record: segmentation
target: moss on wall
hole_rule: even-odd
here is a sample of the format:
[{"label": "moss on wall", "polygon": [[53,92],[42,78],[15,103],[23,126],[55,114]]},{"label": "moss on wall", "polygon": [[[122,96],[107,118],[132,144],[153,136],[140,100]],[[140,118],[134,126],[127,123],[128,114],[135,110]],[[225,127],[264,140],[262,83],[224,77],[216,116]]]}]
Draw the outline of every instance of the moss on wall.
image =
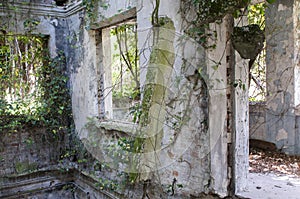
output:
[{"label": "moss on wall", "polygon": [[166,113],[166,104],[165,104],[168,91],[167,90],[172,73],[173,64],[175,59],[174,54],[174,43],[175,29],[173,21],[167,17],[161,17],[159,20],[160,27],[156,27],[153,29],[154,37],[154,46],[151,55],[146,77],[146,83],[144,89],[142,105],[142,113],[140,119],[140,138],[136,139],[134,146],[134,148],[139,149],[143,144],[143,157],[141,157],[141,167],[139,171],[145,174],[141,178],[145,180],[150,178],[149,173],[155,169],[158,165],[159,150],[161,149],[161,145],[163,133],[163,129]]},{"label": "moss on wall", "polygon": [[30,163],[27,159],[26,161],[18,162],[16,162],[15,167],[15,169],[17,174],[23,174],[21,173],[31,172],[37,169],[37,165],[38,167],[37,163]]}]

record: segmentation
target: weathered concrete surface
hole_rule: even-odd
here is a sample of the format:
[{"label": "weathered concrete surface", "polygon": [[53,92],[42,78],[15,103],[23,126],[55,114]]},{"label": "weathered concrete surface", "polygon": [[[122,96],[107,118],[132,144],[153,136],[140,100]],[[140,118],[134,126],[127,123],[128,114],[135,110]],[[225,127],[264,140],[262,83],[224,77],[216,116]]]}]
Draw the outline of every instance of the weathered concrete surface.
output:
[{"label": "weathered concrete surface", "polygon": [[[230,135],[232,129],[228,128],[228,107],[231,102],[227,100],[226,91],[228,84],[226,62],[227,56],[222,56],[226,47],[227,37],[223,34],[226,29],[225,24],[211,24],[218,34],[217,49],[207,51],[189,37],[181,40],[187,25],[183,22],[180,10],[180,0],[166,0],[161,2],[158,15],[169,17],[174,23],[177,38],[174,39],[174,52],[175,60],[172,73],[172,83],[167,87],[168,93],[166,110],[168,114],[162,122],[164,132],[161,143],[162,150],[159,154],[159,158],[162,163],[154,173],[151,186],[146,187],[147,192],[155,198],[167,197],[174,182],[183,187],[175,187],[174,198],[197,197],[204,193],[212,192],[224,196],[228,196],[228,186],[231,171],[228,167],[228,154],[227,143],[233,141],[237,143],[236,154],[237,158],[243,157],[237,166],[241,170],[238,177],[244,180],[246,163],[244,154],[248,148],[244,147],[247,137],[247,111],[239,113],[240,120],[233,124],[240,137],[233,140]],[[135,9],[133,18],[136,14],[138,26],[138,45],[140,52],[142,70],[141,75],[142,83],[146,82],[145,77],[153,44],[151,40],[153,38],[150,19],[155,5],[151,0],[123,2],[112,0],[107,10],[100,6],[98,10],[98,19],[95,23],[94,29],[88,31],[82,9],[62,10],[50,9],[51,17],[38,16],[41,22],[34,31],[50,35],[50,50],[53,58],[60,53],[65,54],[70,80],[69,85],[71,90],[72,100],[72,107],[76,132],[89,150],[100,162],[105,162],[101,153],[103,139],[113,139],[112,143],[118,143],[118,138],[124,138],[128,132],[120,132],[120,128],[116,129],[104,129],[108,126],[102,125],[90,131],[86,127],[91,117],[105,119],[106,110],[103,95],[103,86],[105,79],[104,55],[102,47],[103,38],[101,32],[102,24],[110,25],[111,18],[116,23],[126,19],[123,11]],[[235,115],[239,109],[246,110],[245,92],[241,91],[236,91]],[[12,27],[16,33],[24,33],[24,27]],[[234,73],[239,74],[241,79],[247,75],[239,68]],[[106,176],[112,178],[118,178],[115,171],[111,176]],[[139,197],[144,193],[136,192]],[[245,185],[241,183],[241,187]]]},{"label": "weathered concrete surface", "polygon": [[299,1],[289,0],[279,0],[269,6],[266,10],[266,37],[267,47],[266,51],[267,77],[267,83],[266,122],[266,141],[276,143],[277,147],[290,154],[299,154],[300,152],[298,147],[299,143],[299,139],[298,132],[296,132],[296,122],[295,107],[299,105],[299,68],[299,57],[297,53],[299,50],[298,41],[299,37],[298,33],[299,19],[298,15],[299,11]]},{"label": "weathered concrete surface", "polygon": [[[165,166],[158,170],[160,175],[155,175],[152,181],[166,186],[172,184],[175,177],[178,184],[183,184],[183,188],[179,190],[177,194],[182,194],[186,196],[190,194],[196,196],[203,192],[214,192],[223,196],[227,195],[228,176],[227,165],[227,157],[226,106],[226,66],[222,65],[220,71],[216,72],[209,67],[211,71],[211,75],[215,83],[209,94],[209,100],[214,100],[207,104],[208,100],[206,82],[200,79],[197,80],[197,70],[206,71],[205,50],[195,43],[187,40],[184,46],[177,37],[175,40],[175,61],[173,75],[174,80],[179,79],[179,87],[173,82],[168,89],[170,89],[170,93],[169,100],[173,107],[167,107],[168,113],[181,115],[184,110],[188,115],[182,115],[189,119],[181,126],[179,131],[172,128],[168,127],[168,122],[172,122],[173,118],[170,117],[170,121],[166,120],[164,130],[164,134],[162,144],[164,151],[160,152],[162,161]],[[97,116],[101,113],[102,101],[99,102],[100,110],[95,107],[95,97],[97,97],[97,90],[91,83],[96,84],[95,77],[97,69],[100,75],[98,78],[103,78],[100,73],[104,69],[101,51],[97,50],[95,55],[93,45],[97,44],[97,48],[101,48],[101,39],[97,38],[99,30],[95,29],[87,34],[84,33],[83,40],[79,41],[80,45],[87,49],[83,51],[85,61],[81,62],[79,67],[73,75],[72,79],[73,83],[73,102],[76,126],[80,136],[87,144],[93,140],[100,140],[103,138],[97,136],[105,135],[107,133],[102,133],[103,129],[96,133],[86,131],[84,125],[87,121],[87,117]],[[142,53],[141,60],[142,70],[146,68],[151,51],[151,22],[150,20],[154,6],[151,1],[144,1],[137,6],[138,40],[139,49]],[[176,31],[179,35],[183,35],[184,26],[179,11],[180,5],[180,1],[162,1],[160,6],[159,15],[168,16],[174,23]],[[117,4],[113,4],[113,6],[102,12],[104,18],[108,18],[107,22],[105,23],[99,18],[98,27],[109,22],[112,15],[115,22],[117,10],[126,10],[125,5]],[[183,107],[179,102],[174,103],[171,98],[180,94],[184,94],[181,100],[186,100]],[[222,46],[214,58],[213,52],[210,58],[219,59],[222,55]],[[220,44],[224,46],[226,42],[220,31]],[[218,83],[218,79],[223,79],[225,83]],[[145,71],[140,79],[145,80]],[[197,85],[191,92],[194,83]],[[120,19],[124,16],[121,12]],[[207,112],[208,108],[210,111],[209,116]],[[100,57],[100,61],[94,61]],[[90,81],[90,86],[86,85]],[[173,139],[174,143],[169,141]],[[173,5],[171,8],[169,4]]]},{"label": "weathered concrete surface", "polygon": [[250,139],[266,140],[266,108],[265,103],[261,102],[263,103],[250,103],[249,106],[249,135]]},{"label": "weathered concrete surface", "polygon": [[[166,188],[173,183],[175,177],[177,184],[183,184],[183,188],[177,191],[177,196],[198,195],[202,192],[214,192],[222,196],[226,196],[230,173],[227,160],[227,143],[229,138],[227,134],[227,99],[226,94],[227,80],[226,57],[222,56],[225,49],[226,37],[222,32],[225,30],[224,25],[213,25],[218,33],[218,48],[214,51],[206,51],[194,42],[186,41],[181,42],[175,38],[175,49],[174,80],[180,80],[178,86],[174,83],[168,88],[171,90],[169,100],[173,107],[167,107],[168,113],[181,115],[183,111],[187,113],[184,117],[189,118],[177,131],[167,126],[175,119],[166,117],[162,146],[164,151],[159,154],[164,166],[159,168],[152,180],[153,183],[163,184]],[[95,29],[91,31],[83,30],[82,39],[78,41],[78,45],[83,47],[75,50],[74,57],[84,55],[72,77],[73,99],[73,106],[76,128],[81,138],[87,144],[96,143],[91,140],[102,140],[108,132],[100,128],[99,132],[90,132],[85,129],[88,117],[102,116],[106,113],[104,101],[97,102],[99,92],[105,79],[105,68],[103,60],[105,53],[101,52],[101,36],[98,28],[109,24],[110,20],[116,22],[120,11],[119,17],[124,20],[123,11],[127,10],[129,6],[111,2],[112,6],[105,10],[98,8],[103,11],[94,25]],[[139,49],[142,54],[140,62],[142,70],[141,75],[142,85],[145,80],[152,45],[151,40],[152,29],[150,20],[154,6],[153,2],[149,0],[136,4],[129,2],[131,8],[137,6],[138,40]],[[247,107],[244,92],[241,92],[241,98],[237,97],[237,109],[244,108],[245,112],[241,112],[240,118],[235,125],[240,133],[241,139],[237,138],[237,158],[241,157],[247,153],[247,128]],[[159,16],[168,16],[174,23],[175,29],[178,35],[184,35],[183,31],[186,27],[180,14],[180,1],[162,1],[159,10]],[[239,178],[244,179],[247,165],[245,156],[236,167],[241,170]],[[207,77],[201,80],[195,76],[199,71],[208,73],[210,81],[206,82]],[[179,102],[174,103],[173,100],[179,93],[186,97],[180,100],[186,100],[183,107]],[[216,71],[214,61],[221,59],[220,65]],[[71,29],[81,28],[80,24],[74,24]],[[236,71],[242,78],[245,74],[241,71]],[[191,92],[193,84],[198,85]],[[101,141],[95,148],[101,148]],[[96,153],[101,162],[100,153]],[[69,61],[70,66],[74,63]]]},{"label": "weathered concrete surface", "polygon": [[[217,31],[218,35],[217,36],[218,39],[216,45],[219,47],[214,50],[210,50],[207,54],[207,62],[208,83],[209,87],[212,86],[209,90],[209,130],[210,138],[211,158],[212,162],[211,167],[211,174],[213,179],[212,186],[221,195],[227,195],[227,188],[229,184],[230,173],[230,169],[228,167],[228,146],[227,146],[230,135],[228,139],[227,124],[227,109],[228,107],[226,93],[227,81],[226,58],[220,59],[226,48],[226,35],[224,31],[227,24],[223,23],[219,25],[211,24],[212,31]],[[216,64],[215,60],[220,61],[220,65],[217,66],[217,70],[215,70]]]},{"label": "weathered concrete surface", "polygon": [[279,176],[272,174],[268,174],[250,173],[249,176],[249,185],[246,190],[245,190],[238,195],[245,198],[251,198],[256,199],[260,198],[271,199],[280,199],[284,198],[293,199],[299,199],[300,179],[293,176],[283,175],[284,176]]},{"label": "weathered concrete surface", "polygon": [[249,163],[248,155],[249,153],[249,109],[248,92],[249,94],[248,86],[249,76],[248,61],[241,59],[238,54],[236,54],[235,77],[234,76],[235,81],[240,81],[239,85],[234,89],[234,102],[233,106],[234,106],[233,110],[234,120],[234,138],[232,141],[235,147],[234,149],[235,163],[234,162],[235,168],[235,181],[236,193],[243,191],[247,187],[247,183]]}]

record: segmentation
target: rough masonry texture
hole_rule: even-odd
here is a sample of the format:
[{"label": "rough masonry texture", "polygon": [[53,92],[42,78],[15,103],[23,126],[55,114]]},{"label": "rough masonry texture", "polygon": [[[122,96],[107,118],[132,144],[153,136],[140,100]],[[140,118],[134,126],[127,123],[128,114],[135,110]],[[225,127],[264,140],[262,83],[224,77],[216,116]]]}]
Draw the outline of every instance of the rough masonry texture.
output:
[{"label": "rough masonry texture", "polygon": [[[48,35],[50,54],[52,58],[62,55],[66,58],[66,71],[70,78],[68,84],[71,92],[73,117],[75,126],[70,136],[73,142],[77,136],[81,144],[78,151],[84,152],[89,158],[80,159],[75,155],[67,160],[68,171],[63,174],[64,178],[44,172],[38,169],[58,160],[58,154],[62,155],[59,147],[43,129],[33,129],[3,136],[0,143],[0,155],[6,159],[0,162],[1,172],[8,175],[2,180],[7,194],[17,193],[18,189],[13,186],[13,182],[18,181],[28,190],[34,188],[25,179],[37,179],[37,186],[45,186],[40,180],[45,177],[47,183],[51,183],[69,185],[73,188],[83,187],[83,191],[79,191],[72,195],[68,192],[57,191],[49,194],[64,195],[77,198],[86,198],[88,193],[94,194],[91,198],[103,197],[112,198],[141,198],[147,194],[152,198],[170,197],[177,198],[199,198],[205,193],[213,193],[223,197],[243,191],[247,187],[248,163],[249,117],[248,98],[248,60],[243,59],[236,53],[229,42],[234,24],[233,18],[228,16],[219,23],[209,25],[211,31],[215,31],[217,38],[207,41],[212,44],[216,44],[216,48],[206,49],[185,33],[189,25],[181,12],[181,0],[165,0],[160,2],[157,16],[161,16],[173,23],[171,28],[160,26],[173,34],[162,38],[167,40],[166,45],[155,46],[156,31],[151,24],[155,2],[151,0],[135,1],[109,0],[109,7],[99,3],[94,11],[96,20],[88,19],[81,1],[71,1],[65,6],[56,6],[47,1],[41,3],[17,4],[19,10],[1,10],[1,25],[12,24],[7,28],[18,35],[28,33],[24,23],[27,18],[35,18],[40,23],[29,33]],[[136,139],[140,129],[138,125],[129,122],[109,120],[112,108],[110,103],[112,95],[106,88],[107,82],[111,75],[109,68],[111,60],[107,59],[110,49],[102,47],[110,40],[110,33],[104,29],[134,19],[137,23],[138,50],[141,73],[141,90],[146,84],[161,84],[163,96],[153,96],[163,102],[157,106],[151,103],[152,112],[159,121],[154,123],[160,127],[159,132],[153,132],[152,125],[150,131],[157,134],[155,160],[145,179],[136,174],[136,186],[132,186],[127,178],[133,174],[128,172],[133,159],[143,154],[130,154],[127,149],[120,152],[120,144],[122,140]],[[298,48],[299,2],[295,0],[278,0],[266,10],[266,28],[268,77],[268,95],[266,105],[266,129],[264,139],[275,143],[289,153],[299,153],[299,119],[298,106],[300,102],[298,68]],[[168,68],[162,72],[167,74],[169,80],[159,83],[163,79],[151,82],[146,75],[152,62]],[[171,59],[168,63],[162,61],[150,62],[157,47],[162,48]],[[65,142],[65,147],[73,148],[71,143]],[[12,154],[18,154],[19,159],[13,160]],[[241,81],[245,86],[232,86]],[[144,164],[146,159],[140,158],[139,163]],[[24,171],[30,171],[24,176],[19,176]],[[30,146],[31,140],[35,143],[34,147]],[[10,18],[8,14],[13,14],[14,18]],[[147,142],[142,148],[151,144]],[[14,164],[13,169],[8,165]],[[95,182],[100,186],[94,187]]]},{"label": "rough masonry texture", "polygon": [[57,160],[58,160],[65,146],[65,139],[56,139],[53,134],[47,132],[46,129],[36,128],[28,128],[14,132],[1,132],[0,145],[0,176],[8,175],[13,174],[20,174],[28,172],[37,170],[38,169],[50,167],[57,164]]},{"label": "rough masonry texture", "polygon": [[300,102],[299,99],[299,59],[298,52],[299,48],[297,39],[299,39],[297,27],[299,26],[299,18],[298,14],[299,10],[299,2],[297,1],[287,0],[289,1],[277,1],[266,10],[266,32],[267,54],[266,58],[268,83],[267,88],[266,119],[266,141],[276,143],[277,147],[290,154],[299,154],[299,138],[297,108]]},{"label": "rough masonry texture", "polygon": [[[161,150],[158,154],[159,168],[152,171],[151,184],[146,186],[146,192],[150,195],[154,198],[159,198],[163,195],[173,194],[169,190],[173,186],[174,198],[191,197],[199,197],[204,193],[215,193],[221,196],[228,196],[228,187],[233,167],[228,168],[228,144],[230,137],[226,128],[228,104],[226,93],[227,80],[226,57],[222,56],[226,41],[225,31],[227,27],[223,24],[215,24],[214,29],[218,32],[217,49],[206,50],[189,37],[183,40],[181,36],[185,35],[184,30],[187,26],[180,13],[180,1],[169,1],[161,1],[159,16],[166,16],[174,22],[175,38],[169,41],[173,48],[166,49],[174,60],[169,73],[170,79],[163,84],[167,92],[164,100],[166,105],[161,107],[167,114],[160,120],[163,130],[161,136]],[[19,4],[23,11],[16,14],[18,22],[15,26],[10,26],[11,31],[20,34],[27,32],[22,23],[29,17],[33,17],[40,22],[31,33],[49,35],[49,48],[52,58],[62,54],[66,57],[66,68],[70,77],[69,86],[71,91],[73,115],[75,124],[75,130],[72,134],[77,134],[87,150],[95,157],[100,164],[111,166],[111,170],[99,171],[89,170],[97,173],[109,181],[117,180],[118,184],[127,183],[125,178],[117,177],[119,171],[127,171],[122,159],[114,165],[107,164],[107,156],[106,151],[107,139],[111,145],[118,143],[118,139],[130,137],[136,128],[129,123],[126,128],[119,128],[118,122],[101,124],[109,107],[105,102],[103,91],[106,79],[109,75],[105,68],[110,67],[105,60],[103,45],[103,40],[108,39],[102,33],[103,28],[131,19],[135,18],[138,25],[138,48],[140,52],[141,76],[141,85],[145,83],[148,64],[154,43],[150,39],[154,33],[150,19],[152,15],[153,5],[150,0],[139,2],[131,1],[127,2],[112,0],[109,7],[105,9],[99,5],[97,20],[90,24],[86,20],[83,9],[78,2],[72,2],[69,7],[41,6],[34,4],[27,5]],[[123,188],[116,191],[117,195],[128,193],[124,196],[140,197],[145,194],[145,190],[139,186],[135,189],[127,190]],[[247,151],[238,146],[239,156],[247,158]],[[218,70],[213,69],[215,64],[213,61],[221,58]],[[241,127],[245,133],[247,132],[247,125]],[[242,161],[243,168],[247,166],[247,162]],[[2,17],[4,22],[9,23],[6,18]],[[244,187],[243,183],[238,187]],[[246,134],[244,139],[248,140]],[[237,101],[241,99],[237,96]],[[138,183],[143,184],[142,180]]]}]

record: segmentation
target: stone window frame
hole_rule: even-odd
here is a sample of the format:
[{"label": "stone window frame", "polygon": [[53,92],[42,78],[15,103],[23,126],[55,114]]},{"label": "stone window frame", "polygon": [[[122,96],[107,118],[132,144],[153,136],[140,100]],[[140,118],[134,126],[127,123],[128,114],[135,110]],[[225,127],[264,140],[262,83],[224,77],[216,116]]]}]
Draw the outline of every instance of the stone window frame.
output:
[{"label": "stone window frame", "polygon": [[[125,120],[117,120],[113,118],[112,101],[112,96],[111,89],[107,89],[110,87],[109,82],[111,82],[110,67],[111,67],[108,60],[104,58],[108,54],[106,54],[108,50],[103,51],[104,42],[104,38],[109,33],[104,31],[110,27],[127,22],[128,21],[137,20],[136,8],[131,8],[131,9],[113,16],[90,27],[96,31],[96,55],[97,59],[98,93],[98,110],[101,127],[106,129],[107,128],[111,130],[121,130],[120,125],[122,126],[122,130],[124,125],[130,129],[136,125],[132,122],[129,122]],[[103,127],[101,126],[103,123]]]}]

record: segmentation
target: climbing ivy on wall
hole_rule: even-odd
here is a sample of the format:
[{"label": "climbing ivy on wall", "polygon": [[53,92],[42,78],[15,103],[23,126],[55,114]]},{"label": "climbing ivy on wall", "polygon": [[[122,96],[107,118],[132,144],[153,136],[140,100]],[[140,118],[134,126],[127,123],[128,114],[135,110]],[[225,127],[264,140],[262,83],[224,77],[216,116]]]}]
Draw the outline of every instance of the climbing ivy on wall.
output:
[{"label": "climbing ivy on wall", "polygon": [[[32,17],[30,7],[27,14],[22,15],[24,32],[21,34],[16,31],[21,25],[17,17],[18,6],[16,6],[17,1],[3,1],[0,4],[4,14],[1,18],[0,31],[0,121],[0,133],[10,132],[14,132],[25,127],[37,126],[46,128],[55,135],[70,128],[71,120],[71,103],[68,85],[68,76],[66,73],[65,55],[59,51],[55,58],[51,58],[48,49],[48,43],[49,37],[38,33],[37,27],[40,23],[39,17]],[[32,2],[23,2],[23,5],[28,5]]]},{"label": "climbing ivy on wall", "polygon": [[29,125],[35,125],[46,127],[53,133],[66,129],[70,119],[70,98],[68,92],[67,83],[68,77],[64,74],[65,66],[65,59],[62,54],[54,59],[50,59],[47,50],[47,44],[48,38],[40,35],[18,35],[10,34],[1,36],[0,51],[0,132],[12,132]]},{"label": "climbing ivy on wall", "polygon": [[101,14],[101,13],[96,10],[98,10],[98,6],[104,10],[109,9],[107,8],[111,5],[106,1],[98,0],[83,0],[82,3],[82,4],[85,8],[85,14],[86,24],[85,28],[88,29],[90,29],[90,25],[96,21],[98,17],[103,18],[105,17]]},{"label": "climbing ivy on wall", "polygon": [[55,134],[61,131],[70,130],[71,120],[72,116],[71,111],[71,103],[70,94],[68,86],[68,77],[66,73],[66,68],[65,57],[63,53],[60,53],[56,58],[52,59],[46,59],[46,64],[41,69],[42,76],[40,84],[42,93],[40,100],[41,105],[37,115],[44,125],[48,127]]},{"label": "climbing ivy on wall", "polygon": [[[264,47],[260,54],[257,57],[251,68],[250,73],[251,75],[249,76],[250,80],[249,100],[252,101],[263,101],[265,100],[266,92],[266,63],[265,58],[266,56],[265,45],[264,43]],[[248,8],[248,23],[251,24],[256,24],[261,28],[259,29],[265,30],[265,9],[267,8],[267,4],[265,2],[257,4],[251,5]]]},{"label": "climbing ivy on wall", "polygon": [[97,0],[83,0],[82,4],[85,6],[86,17],[91,21],[94,21],[96,18],[96,12],[94,12],[94,11],[96,4]]},{"label": "climbing ivy on wall", "polygon": [[184,4],[188,6],[188,7],[193,6],[196,11],[196,15],[197,17],[194,21],[194,22],[204,24],[214,22],[221,19],[227,14],[231,14],[235,12],[239,9],[244,7],[251,1],[249,0],[231,0],[227,1],[219,0],[192,0],[188,1],[182,1]]}]

